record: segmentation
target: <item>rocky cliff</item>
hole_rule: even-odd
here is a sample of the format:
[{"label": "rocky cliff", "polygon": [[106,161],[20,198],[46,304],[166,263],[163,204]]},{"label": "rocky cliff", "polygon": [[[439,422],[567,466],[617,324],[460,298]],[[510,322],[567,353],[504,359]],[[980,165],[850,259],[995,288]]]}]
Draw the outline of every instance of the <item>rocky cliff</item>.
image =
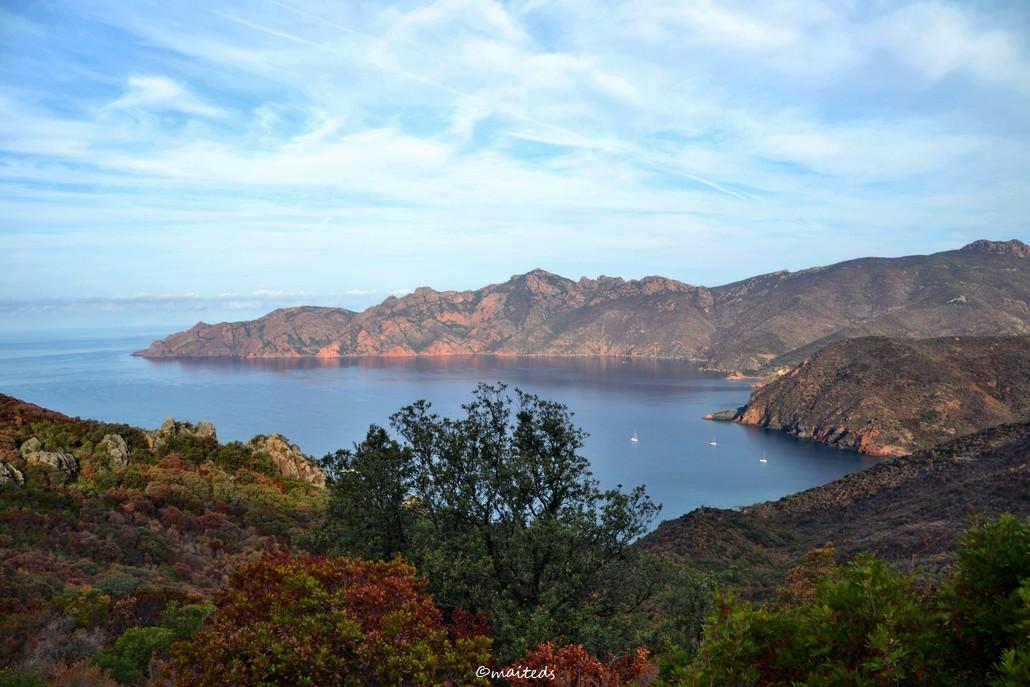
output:
[{"label": "rocky cliff", "polygon": [[737,422],[775,429],[873,455],[887,456],[904,455],[995,425],[1030,418],[1030,336],[1003,337],[952,337],[920,340],[867,337],[835,342],[820,350],[790,372],[755,390],[746,406],[737,415]]},{"label": "rocky cliff", "polygon": [[894,259],[866,258],[794,273],[777,272],[714,288],[691,285],[657,276],[632,281],[608,277],[573,281],[539,269],[475,291],[436,291],[425,286],[402,298],[391,297],[360,314],[340,309],[307,307],[278,310],[255,321],[196,326],[158,341],[136,355],[153,358],[210,357],[254,358],[497,354],[502,355],[602,355],[678,357],[699,360],[712,369],[745,370],[792,364],[835,339],[872,334],[911,337],[951,335],[1030,334],[1030,248],[1016,240],[1005,242],[978,241],[960,250]]},{"label": "rocky cliff", "polygon": [[1006,513],[1030,517],[1030,421],[994,427],[903,458],[889,458],[871,468],[779,500],[735,510],[703,508],[664,523],[641,541],[644,546],[673,554],[740,584],[748,595],[763,596],[782,581],[783,574],[807,551],[830,541],[844,558],[869,550],[907,568],[944,569],[952,560],[957,540],[972,519]]}]

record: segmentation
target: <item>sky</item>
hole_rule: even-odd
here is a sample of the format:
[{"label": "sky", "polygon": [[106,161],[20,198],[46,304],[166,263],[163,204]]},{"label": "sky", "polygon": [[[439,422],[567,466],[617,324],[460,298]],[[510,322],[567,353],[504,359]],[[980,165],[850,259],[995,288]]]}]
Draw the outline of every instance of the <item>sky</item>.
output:
[{"label": "sky", "polygon": [[434,2],[25,1],[2,0],[0,21],[0,332],[38,328],[183,325],[254,317],[276,307],[303,303],[361,308],[419,287],[473,289],[539,267],[570,277],[662,275],[709,287],[780,269],[799,269],[867,255],[892,256],[949,250],[979,238],[1030,240],[1030,2],[966,2],[641,0],[636,2],[442,0]]}]

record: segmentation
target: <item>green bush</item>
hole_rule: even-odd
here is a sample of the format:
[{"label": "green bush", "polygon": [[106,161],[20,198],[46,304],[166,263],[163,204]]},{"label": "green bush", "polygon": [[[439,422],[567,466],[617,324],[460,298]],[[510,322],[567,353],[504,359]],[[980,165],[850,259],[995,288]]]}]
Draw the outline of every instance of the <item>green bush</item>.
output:
[{"label": "green bush", "polygon": [[111,650],[98,653],[93,660],[97,665],[110,671],[115,680],[123,684],[129,684],[137,681],[145,675],[151,658],[155,653],[163,653],[167,651],[171,643],[175,638],[175,631],[162,627],[129,628],[120,636]]},{"label": "green bush", "polygon": [[106,575],[97,582],[96,587],[101,592],[115,598],[119,598],[125,596],[142,587],[147,585],[147,580],[128,574],[123,573],[116,571],[109,571]]},{"label": "green bush", "polygon": [[970,529],[962,539],[952,577],[944,595],[944,602],[949,607],[953,632],[966,649],[967,659],[981,662],[997,656],[1004,650],[1013,648],[1013,638],[1030,631],[1030,608],[1025,589],[1030,580],[1030,520],[1022,521],[1010,515],[1005,515],[994,521],[983,523]]},{"label": "green bush", "polygon": [[669,684],[802,686],[831,685],[994,685],[1001,687],[1030,684],[1030,521],[1006,516],[972,528],[961,541],[957,562],[948,581],[938,588],[918,583],[914,577],[901,574],[887,562],[865,555],[842,567],[832,563],[832,556],[810,557],[811,569],[795,570],[777,602],[759,606],[724,597],[716,602],[716,611],[710,616],[698,655],[686,669],[681,656],[671,655],[662,671]]},{"label": "green bush", "polygon": [[4,668],[0,670],[0,687],[45,687],[45,680],[34,673],[13,668]]},{"label": "green bush", "polygon": [[70,443],[70,438],[68,429],[62,424],[47,420],[32,423],[31,427],[30,436],[36,437],[40,442],[42,450],[49,451],[55,451],[68,448]]},{"label": "green bush", "polygon": [[175,639],[180,640],[192,639],[202,626],[205,620],[213,610],[213,606],[198,604],[183,605],[176,601],[170,601],[162,614],[160,620],[160,626],[172,631]]},{"label": "green bush", "polygon": [[77,627],[90,629],[101,623],[107,618],[111,604],[111,597],[96,589],[86,588],[63,594],[55,600],[55,604],[67,612],[69,616],[73,618]]}]

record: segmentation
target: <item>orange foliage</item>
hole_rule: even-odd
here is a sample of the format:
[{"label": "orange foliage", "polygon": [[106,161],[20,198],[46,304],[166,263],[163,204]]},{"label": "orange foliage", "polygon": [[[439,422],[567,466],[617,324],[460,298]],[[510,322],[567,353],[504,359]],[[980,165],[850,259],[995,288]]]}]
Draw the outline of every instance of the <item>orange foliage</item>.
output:
[{"label": "orange foliage", "polygon": [[553,678],[526,679],[519,677],[508,677],[508,683],[513,687],[618,687],[631,684],[642,686],[651,684],[657,675],[657,666],[648,661],[649,653],[644,647],[635,652],[621,656],[608,655],[604,661],[592,655],[582,645],[572,644],[557,648],[550,642],[538,646],[525,655],[513,669],[524,668],[539,671],[547,669],[549,673],[553,673]]},{"label": "orange foliage", "polygon": [[215,611],[193,642],[178,645],[174,652],[181,687],[194,687],[310,684],[315,685],[359,684],[364,685],[482,684],[474,678],[476,666],[488,662],[490,639],[483,636],[451,638],[443,625],[439,611],[412,567],[400,561],[374,562],[348,558],[296,557],[277,551],[239,569],[215,598]]}]

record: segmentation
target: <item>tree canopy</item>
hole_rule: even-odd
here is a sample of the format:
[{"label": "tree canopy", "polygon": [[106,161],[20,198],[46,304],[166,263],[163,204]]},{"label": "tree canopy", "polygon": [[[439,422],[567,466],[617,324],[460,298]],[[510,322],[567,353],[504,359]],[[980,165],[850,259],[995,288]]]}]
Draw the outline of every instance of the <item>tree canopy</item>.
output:
[{"label": "tree canopy", "polygon": [[542,642],[585,642],[594,651],[627,649],[626,624],[609,622],[642,602],[619,588],[627,578],[640,578],[643,554],[630,545],[647,528],[659,510],[642,488],[603,490],[591,475],[587,459],[580,454],[585,437],[564,405],[503,386],[480,385],[458,419],[439,417],[424,400],[405,407],[390,418],[391,432],[373,425],[364,440],[350,450],[341,450],[323,459],[330,481],[329,527],[321,538],[320,547],[333,553],[385,559],[400,555],[426,576],[435,599],[445,609],[464,608],[488,613],[501,656],[515,656]]}]

